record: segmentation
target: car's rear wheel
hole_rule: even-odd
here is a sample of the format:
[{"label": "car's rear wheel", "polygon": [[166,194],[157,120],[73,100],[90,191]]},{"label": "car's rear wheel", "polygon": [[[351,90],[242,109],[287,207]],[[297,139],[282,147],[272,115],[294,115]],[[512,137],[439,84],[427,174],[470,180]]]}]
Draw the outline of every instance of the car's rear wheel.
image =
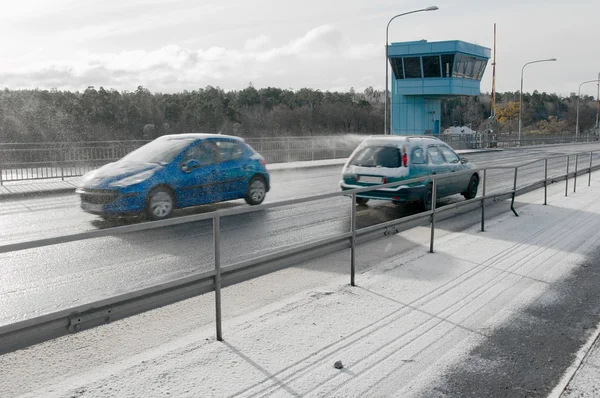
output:
[{"label": "car's rear wheel", "polygon": [[477,175],[473,175],[470,180],[467,189],[463,195],[467,200],[475,198],[477,194],[478,190],[479,179]]},{"label": "car's rear wheel", "polygon": [[427,211],[431,210],[432,206],[432,198],[433,194],[432,189],[432,184],[428,184],[423,193],[423,197],[420,203],[421,209],[425,211]]},{"label": "car's rear wheel", "polygon": [[175,205],[174,195],[167,187],[159,187],[152,190],[148,196],[146,208],[146,213],[149,218],[153,220],[160,220],[168,218],[172,215]]},{"label": "car's rear wheel", "polygon": [[251,180],[248,186],[246,195],[244,200],[250,205],[258,205],[262,203],[265,199],[267,190],[266,185],[265,179],[259,176],[254,176]]},{"label": "car's rear wheel", "polygon": [[367,198],[356,197],[356,204],[361,205],[359,206],[364,206],[368,203],[369,199]]}]

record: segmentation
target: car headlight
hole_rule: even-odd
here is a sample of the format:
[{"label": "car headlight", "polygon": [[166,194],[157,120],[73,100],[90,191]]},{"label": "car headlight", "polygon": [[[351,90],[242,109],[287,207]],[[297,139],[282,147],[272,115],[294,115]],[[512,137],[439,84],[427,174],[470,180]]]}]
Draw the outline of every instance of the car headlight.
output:
[{"label": "car headlight", "polygon": [[148,170],[122,179],[109,184],[110,187],[124,187],[137,184],[142,182],[150,178],[154,174],[154,170]]}]

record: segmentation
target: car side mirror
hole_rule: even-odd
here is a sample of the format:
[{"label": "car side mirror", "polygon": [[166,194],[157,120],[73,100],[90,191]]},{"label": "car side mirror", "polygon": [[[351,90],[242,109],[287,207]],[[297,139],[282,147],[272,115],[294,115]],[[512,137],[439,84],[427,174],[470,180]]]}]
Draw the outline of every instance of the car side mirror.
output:
[{"label": "car side mirror", "polygon": [[460,159],[461,164],[465,164],[468,163],[468,159],[463,157],[461,158]]},{"label": "car side mirror", "polygon": [[199,161],[195,159],[192,159],[188,161],[181,166],[182,171],[188,173],[192,170],[201,166],[200,162]]}]

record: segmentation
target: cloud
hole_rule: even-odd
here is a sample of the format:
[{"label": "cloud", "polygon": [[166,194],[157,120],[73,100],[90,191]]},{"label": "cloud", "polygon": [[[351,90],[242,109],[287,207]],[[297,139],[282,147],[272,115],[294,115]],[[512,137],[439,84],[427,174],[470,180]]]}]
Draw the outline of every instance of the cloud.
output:
[{"label": "cloud", "polygon": [[257,37],[252,39],[247,40],[244,47],[245,50],[252,51],[259,50],[266,47],[267,46],[271,43],[271,39],[267,36],[265,35],[261,35]]},{"label": "cloud", "polygon": [[345,56],[351,59],[358,60],[363,60],[366,58],[373,58],[379,56],[385,59],[385,51],[383,45],[376,45],[371,43],[371,44],[354,45],[348,48],[345,52]]},{"label": "cloud", "polygon": [[194,50],[176,45],[170,45],[151,51],[140,50],[100,53],[78,52],[73,61],[57,61],[44,64],[32,64],[27,68],[19,71],[0,74],[0,80],[10,87],[51,87],[71,89],[81,89],[90,85],[130,89],[139,85],[143,85],[152,89],[171,91],[206,85],[221,85],[226,86],[245,84],[251,79],[254,81],[264,76],[276,75],[282,80],[288,77],[297,77],[301,73],[315,68],[324,70],[331,68],[331,64],[337,58],[343,57],[341,33],[331,25],[324,25],[310,30],[306,34],[278,47],[265,48],[270,41],[269,37],[263,35],[247,41],[242,49],[232,49],[216,46],[205,49]]}]

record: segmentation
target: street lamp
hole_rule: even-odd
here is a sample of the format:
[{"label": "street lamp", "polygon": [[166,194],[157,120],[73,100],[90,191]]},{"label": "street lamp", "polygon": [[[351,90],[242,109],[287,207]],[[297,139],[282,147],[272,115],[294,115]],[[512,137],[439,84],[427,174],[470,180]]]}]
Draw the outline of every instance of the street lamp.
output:
[{"label": "street lamp", "polygon": [[549,59],[545,59],[533,61],[527,63],[522,67],[521,76],[520,98],[519,124],[519,146],[521,146],[522,121],[522,103],[523,81],[523,75],[524,69],[527,65],[535,63],[546,62],[550,62],[557,61],[556,57]]},{"label": "street lamp", "polygon": [[577,141],[579,130],[579,110],[580,96],[581,86],[585,84],[596,82],[600,85],[600,76],[599,79],[586,81],[580,84],[579,87],[577,100],[576,115],[576,138],[576,143]]},{"label": "street lamp", "polygon": [[385,56],[385,62],[386,66],[385,73],[385,100],[384,123],[384,135],[388,133],[388,82],[389,79],[388,74],[388,39],[389,27],[391,22],[398,17],[410,14],[427,11],[434,11],[440,9],[436,6],[430,6],[425,8],[403,13],[396,15],[390,19],[387,25],[386,30]]}]

